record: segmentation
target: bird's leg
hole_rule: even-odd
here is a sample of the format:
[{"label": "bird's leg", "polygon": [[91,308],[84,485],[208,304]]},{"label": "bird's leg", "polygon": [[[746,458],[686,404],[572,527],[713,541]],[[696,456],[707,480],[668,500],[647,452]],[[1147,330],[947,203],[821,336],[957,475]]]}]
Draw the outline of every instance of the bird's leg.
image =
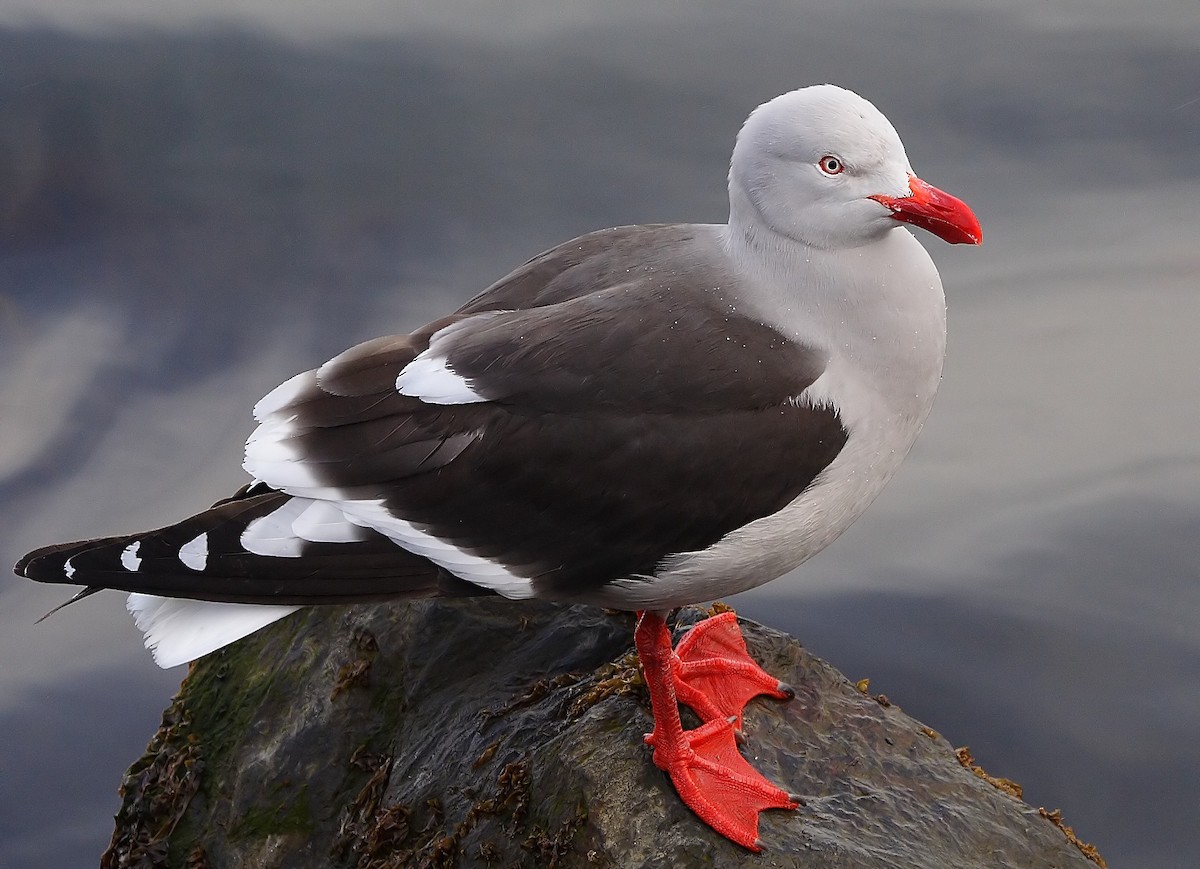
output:
[{"label": "bird's leg", "polygon": [[794,797],[771,783],[759,773],[738,753],[732,718],[714,718],[695,730],[685,731],[682,726],[675,690],[675,655],[671,647],[671,635],[662,616],[652,612],[640,613],[635,633],[635,642],[650,695],[654,720],[654,731],[646,736],[646,742],[654,748],[653,759],[656,766],[668,773],[682,801],[717,833],[755,852],[763,847],[758,837],[758,813],[769,808],[795,809],[798,803]]},{"label": "bird's leg", "polygon": [[705,722],[734,717],[734,729],[740,732],[744,707],[752,697],[764,694],[787,701],[794,697],[794,689],[764,671],[750,656],[733,611],[727,611],[699,622],[692,627],[676,649],[672,661],[672,671],[678,700],[693,709]]}]

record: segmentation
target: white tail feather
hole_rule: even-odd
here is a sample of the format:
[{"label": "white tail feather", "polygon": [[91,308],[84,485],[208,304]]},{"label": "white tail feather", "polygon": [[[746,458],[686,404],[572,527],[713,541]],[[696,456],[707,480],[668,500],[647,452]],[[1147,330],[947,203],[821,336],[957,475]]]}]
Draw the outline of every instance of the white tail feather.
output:
[{"label": "white tail feather", "polygon": [[297,610],[298,606],[257,605],[177,599],[135,593],[128,596],[127,607],[145,636],[145,644],[159,666],[165,669],[186,663],[221,648],[266,626]]}]

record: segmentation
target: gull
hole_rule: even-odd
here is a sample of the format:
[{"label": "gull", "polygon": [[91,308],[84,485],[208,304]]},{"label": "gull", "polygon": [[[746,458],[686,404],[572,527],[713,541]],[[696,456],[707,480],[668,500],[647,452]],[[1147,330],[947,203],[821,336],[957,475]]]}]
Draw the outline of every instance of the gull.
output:
[{"label": "gull", "polygon": [[[759,812],[797,807],[797,798],[759,774],[736,749],[744,705],[755,695],[789,698],[791,691],[752,660],[732,612],[699,622],[674,650],[665,618],[673,608],[746,591],[790,571],[836,539],[880,493],[914,443],[935,399],[945,354],[945,299],[937,269],[908,226],[921,228],[950,243],[980,244],[980,224],[966,204],[916,177],[893,125],[868,100],[831,84],[787,92],[754,110],[736,138],[728,178],[728,223],[623,226],[578,237],[535,257],[450,314],[413,332],[370,340],[284,382],[258,402],[243,465],[254,481],[211,508],[156,531],[44,547],[25,556],[14,570],[33,580],[130,591],[129,607],[159,665],[172,667],[231,643],[303,606],[481,594],[601,606],[640,613],[634,637],[653,707],[652,757],[696,816],[726,838],[757,851]],[[678,703],[691,706],[705,723],[690,732],[682,727]]]}]

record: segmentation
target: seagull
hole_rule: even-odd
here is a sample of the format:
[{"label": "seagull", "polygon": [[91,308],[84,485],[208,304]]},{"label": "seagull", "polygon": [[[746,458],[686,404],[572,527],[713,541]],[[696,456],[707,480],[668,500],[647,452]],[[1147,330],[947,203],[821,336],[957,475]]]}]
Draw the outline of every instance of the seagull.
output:
[{"label": "seagull", "polygon": [[[828,83],[788,92],[754,109],[735,140],[728,178],[728,223],[623,226],[587,234],[540,254],[450,314],[411,333],[369,340],[281,384],[255,405],[256,429],[246,443],[244,467],[254,481],[209,509],[156,531],[42,547],[19,560],[14,571],[33,580],[83,586],[74,600],[103,588],[130,591],[128,606],[160,666],[195,660],[305,606],[483,594],[600,606],[639,613],[634,637],[653,707],[652,757],[693,812],[719,834],[755,852],[761,811],[797,808],[799,798],[765,779],[737,750],[743,707],[758,694],[787,699],[793,693],[751,659],[732,611],[698,622],[674,650],[665,618],[673,608],[744,592],[792,570],[838,537],[880,493],[914,443],[935,399],[945,352],[945,298],[937,269],[907,224],[952,243],[980,244],[981,225],[966,204],[916,177],[893,125],[869,101]],[[703,724],[685,731],[678,704],[694,708]]]}]

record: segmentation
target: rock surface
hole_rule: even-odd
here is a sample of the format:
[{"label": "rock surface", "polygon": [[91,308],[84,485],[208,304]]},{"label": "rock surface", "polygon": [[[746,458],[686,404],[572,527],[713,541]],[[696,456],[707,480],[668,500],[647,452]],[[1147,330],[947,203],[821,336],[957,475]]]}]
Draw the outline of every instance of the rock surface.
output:
[{"label": "rock surface", "polygon": [[[766,852],[753,856],[705,828],[677,799],[667,778],[653,766],[641,736],[651,728],[648,700],[632,652],[632,618],[591,608],[512,603],[494,598],[306,610],[194,665],[144,756],[126,774],[114,840],[101,865],[203,867],[582,866],[1095,867],[1051,820],[964,765],[946,741],[881,698],[872,698],[786,635],[742,621],[750,651],[766,669],[797,689],[791,704],[760,698],[747,707],[743,751],[768,778],[805,797],[798,812],[768,812],[761,821]],[[686,609],[678,620],[683,627],[703,615]]]}]

